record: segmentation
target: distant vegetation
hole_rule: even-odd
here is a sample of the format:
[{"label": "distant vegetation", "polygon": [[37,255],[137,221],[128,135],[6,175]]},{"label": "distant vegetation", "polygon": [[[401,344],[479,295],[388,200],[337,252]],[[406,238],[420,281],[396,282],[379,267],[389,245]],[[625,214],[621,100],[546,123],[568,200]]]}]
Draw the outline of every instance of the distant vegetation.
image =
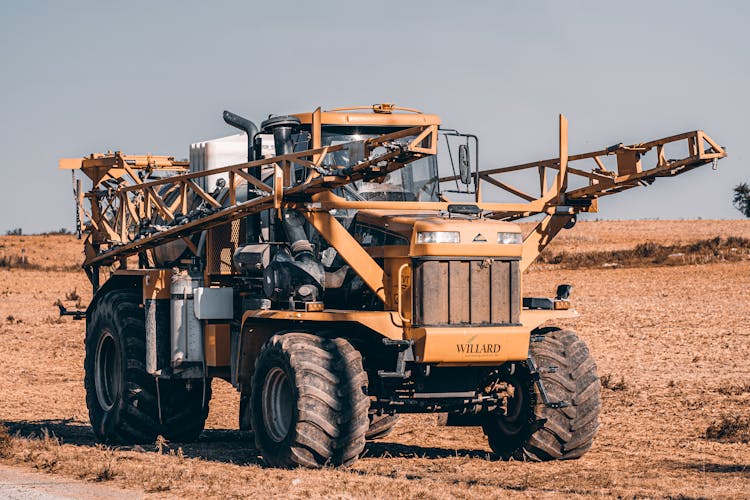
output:
[{"label": "distant vegetation", "polygon": [[[70,235],[74,233],[72,231],[64,227],[62,228],[39,233],[37,234],[44,235]],[[23,231],[21,227],[7,230],[5,234],[8,236],[23,236]]]},{"label": "distant vegetation", "polygon": [[739,237],[733,237],[723,238],[718,237],[681,245],[664,245],[652,242],[641,243],[633,248],[624,250],[584,252],[576,252],[562,251],[556,254],[545,250],[540,256],[538,262],[542,264],[558,265],[570,269],[603,267],[607,268],[626,267],[637,267],[659,265],[675,265],[704,264],[712,262],[729,261],[735,261],[745,259],[750,253],[750,239]]},{"label": "distant vegetation", "polygon": [[746,443],[750,442],[750,418],[742,415],[725,415],[718,420],[713,421],[706,430],[704,435],[706,439],[723,442],[736,443]]},{"label": "distant vegetation", "polygon": [[20,255],[0,255],[0,269],[5,269],[12,270],[16,269],[33,270],[57,271],[66,272],[75,272],[80,271],[81,267],[79,264],[42,264],[30,261],[24,253]]},{"label": "distant vegetation", "polygon": [[750,186],[746,183],[741,183],[734,188],[733,203],[736,209],[743,213],[746,217],[750,217]]},{"label": "distant vegetation", "polygon": [[40,234],[47,235],[69,235],[74,233],[68,229],[63,227],[57,230],[53,230],[46,232]]},{"label": "distant vegetation", "polygon": [[16,256],[14,255],[8,256],[4,255],[0,256],[0,268],[15,269],[38,270],[42,268],[39,264],[29,262],[25,254]]}]

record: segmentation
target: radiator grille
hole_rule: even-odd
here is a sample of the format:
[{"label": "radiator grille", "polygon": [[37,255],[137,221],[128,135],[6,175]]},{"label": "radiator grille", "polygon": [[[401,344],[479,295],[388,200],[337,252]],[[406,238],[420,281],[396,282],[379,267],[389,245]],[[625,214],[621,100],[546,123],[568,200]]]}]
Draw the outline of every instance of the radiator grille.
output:
[{"label": "radiator grille", "polygon": [[466,260],[415,260],[414,265],[413,294],[414,301],[413,324],[423,326],[500,325],[518,324],[520,309],[520,273],[518,260],[508,260],[489,258]]}]

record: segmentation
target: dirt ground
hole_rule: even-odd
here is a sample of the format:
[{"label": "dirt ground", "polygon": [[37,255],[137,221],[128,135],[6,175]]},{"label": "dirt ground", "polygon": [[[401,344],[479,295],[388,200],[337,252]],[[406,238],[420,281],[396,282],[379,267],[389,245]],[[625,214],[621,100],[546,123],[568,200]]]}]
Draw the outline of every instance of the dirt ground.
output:
[{"label": "dirt ground", "polygon": [[[70,236],[0,237],[0,256],[16,256],[24,248],[30,269],[0,268],[0,419],[15,438],[0,441],[0,463],[140,491],[150,497],[321,497],[346,498],[375,497],[470,498],[493,497],[549,498],[587,496],[695,498],[736,498],[750,495],[750,444],[739,439],[713,440],[705,437],[706,429],[726,417],[750,417],[750,332],[746,324],[750,311],[750,260],[664,267],[533,270],[524,277],[525,295],[551,295],[557,283],[572,283],[574,305],[582,315],[561,325],[575,329],[589,345],[605,383],[600,431],[591,451],[578,461],[543,463],[505,462],[493,459],[480,428],[438,428],[435,416],[405,416],[391,436],[368,445],[364,457],[349,469],[281,470],[264,468],[248,433],[237,432],[237,394],[224,381],[216,381],[206,432],[196,444],[111,448],[96,445],[89,427],[83,388],[83,322],[57,318],[56,299],[88,302],[91,293],[83,272],[66,270],[80,259],[80,243]],[[750,237],[750,221],[700,221],[647,221],[581,222],[554,242],[555,250],[588,251],[630,248],[641,242],[683,243],[719,236]]]},{"label": "dirt ground", "polygon": [[94,483],[35,472],[27,472],[18,467],[0,466],[0,498],[14,500],[109,500],[126,498],[133,499],[144,498],[142,493],[120,489],[105,483]]}]

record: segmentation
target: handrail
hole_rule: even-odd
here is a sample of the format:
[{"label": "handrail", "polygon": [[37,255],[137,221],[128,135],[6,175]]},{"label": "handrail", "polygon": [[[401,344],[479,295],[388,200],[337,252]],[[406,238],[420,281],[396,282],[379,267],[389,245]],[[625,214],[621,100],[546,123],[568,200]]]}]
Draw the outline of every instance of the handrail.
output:
[{"label": "handrail", "polygon": [[379,104],[375,104],[368,106],[361,106],[343,107],[326,110],[326,112],[339,112],[346,111],[369,110],[373,111],[375,113],[382,113],[389,114],[395,111],[404,111],[419,114],[423,114],[422,111],[415,108],[411,108],[398,106],[392,103],[381,103]]},{"label": "handrail", "polygon": [[[328,191],[359,180],[376,180],[420,158],[437,153],[437,125],[418,125],[360,141],[324,147],[198,172],[188,172],[150,180],[139,175],[137,170],[155,171],[179,167],[186,172],[186,165],[167,157],[158,157],[160,161],[140,161],[130,166],[125,161],[131,157],[117,153],[61,162],[69,169],[73,162],[93,180],[93,189],[78,199],[81,215],[89,220],[85,243],[85,267],[110,264],[116,260],[233,220],[271,208],[290,207],[316,193]],[[229,174],[224,190],[208,194],[195,180],[220,173]],[[350,165],[333,165],[323,168],[324,159],[345,148],[356,151],[359,161]],[[249,174],[245,169],[271,165],[276,172],[270,186]],[[258,197],[238,204],[234,193],[242,180],[253,186]],[[289,173],[296,163],[311,172],[301,184],[287,185]],[[164,221],[156,225],[154,216]],[[143,234],[144,226],[149,232]]]},{"label": "handrail", "polygon": [[[309,212],[337,209],[367,209],[401,211],[429,210],[440,212],[448,209],[449,202],[350,201],[333,194],[335,189],[360,180],[380,182],[390,173],[420,159],[437,153],[438,125],[419,125],[360,141],[324,147],[198,172],[188,172],[188,164],[172,157],[147,155],[131,156],[117,152],[61,161],[61,168],[79,168],[94,181],[92,191],[77,194],[79,219],[87,219],[84,267],[108,265],[143,251],[264,210],[288,208]],[[534,231],[537,235],[523,244],[529,248],[524,255],[538,253],[577,213],[597,211],[597,198],[639,186],[651,184],[656,178],[674,176],[725,157],[726,151],[701,130],[627,146],[620,144],[592,152],[575,155],[567,155],[567,121],[560,115],[560,157],[472,173],[479,186],[482,181],[523,200],[519,202],[488,203],[476,201],[484,217],[510,221],[538,214],[547,215]],[[538,194],[512,185],[502,175],[531,169],[539,178]],[[207,193],[194,180],[222,173],[228,174],[225,189]],[[348,165],[331,165],[324,160],[345,149],[350,150],[359,160]],[[300,184],[288,185],[289,173],[295,164],[307,169],[309,173]],[[241,182],[249,183],[257,197],[238,203],[235,193]],[[249,174],[247,168],[273,167],[275,174],[265,182]],[[687,146],[687,154],[677,158],[668,158],[664,148],[680,145]],[[656,153],[654,165],[644,166],[644,155],[655,148]],[[583,187],[568,187],[571,176],[586,181]],[[617,157],[617,168],[607,169],[603,159]],[[440,183],[456,180],[456,175],[439,178]],[[149,177],[164,170],[168,176],[154,179]],[[593,161],[588,170],[578,163]]]},{"label": "handrail", "polygon": [[[567,167],[565,177],[573,177],[585,179],[589,185],[574,189],[563,189],[563,196],[557,205],[566,205],[572,202],[590,201],[599,197],[653,182],[657,178],[677,175],[726,157],[726,151],[701,130],[697,130],[650,141],[626,146],[621,143],[610,147],[592,152],[567,156],[567,163],[577,165],[588,159],[593,162],[590,170],[571,166]],[[515,165],[478,171],[479,179],[529,203],[533,203],[545,197],[556,186],[548,184],[547,171],[560,172],[560,161],[559,157]],[[509,182],[501,179],[503,174],[535,169],[540,178],[538,196],[514,186]],[[675,148],[681,146],[688,154],[677,158],[666,158],[665,147]],[[617,156],[617,167],[613,170],[606,169],[602,159],[609,156]],[[656,148],[655,163],[649,166],[642,165],[644,155]],[[458,180],[458,174],[439,178],[440,183]],[[510,211],[518,212],[507,218],[516,218],[525,211],[519,203],[519,209]],[[506,218],[506,212],[493,214],[497,218]],[[531,212],[540,213],[532,208]]]}]

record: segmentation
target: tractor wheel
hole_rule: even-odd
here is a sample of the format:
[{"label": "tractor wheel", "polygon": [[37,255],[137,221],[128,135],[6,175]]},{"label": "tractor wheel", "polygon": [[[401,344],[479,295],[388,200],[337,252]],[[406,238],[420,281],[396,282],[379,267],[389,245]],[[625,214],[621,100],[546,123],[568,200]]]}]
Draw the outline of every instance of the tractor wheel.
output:
[{"label": "tractor wheel", "polygon": [[188,382],[177,380],[161,380],[157,389],[156,378],[146,373],[145,316],[140,304],[140,294],[132,290],[113,290],[104,295],[95,306],[87,326],[85,368],[86,401],[92,426],[96,437],[101,441],[114,444],[152,443],[159,434],[171,441],[194,441],[202,431],[207,414],[211,393],[209,380],[204,393],[203,380]]},{"label": "tractor wheel", "polygon": [[162,414],[162,420],[164,424],[163,436],[170,442],[186,443],[196,441],[203,432],[209,409],[209,403],[212,396],[211,379],[197,379],[185,381],[176,379],[159,381],[159,391],[161,396]]},{"label": "tractor wheel", "polygon": [[251,397],[250,392],[243,389],[240,396],[239,411],[239,429],[242,431],[248,431],[252,430],[251,405]]},{"label": "tractor wheel", "polygon": [[601,408],[599,379],[596,372],[596,365],[586,345],[570,330],[549,329],[539,342],[531,342],[530,352],[551,402],[565,402],[567,406],[560,408],[551,408],[543,404],[527,367],[519,367],[512,373],[506,373],[500,377],[513,388],[513,397],[509,398],[507,415],[488,414],[483,417],[483,429],[494,452],[506,459],[512,458],[536,461],[575,459],[583,455],[591,446],[598,427],[598,416]]},{"label": "tractor wheel", "polygon": [[367,395],[367,375],[363,368],[360,354],[343,338],[328,339],[305,333],[285,333],[275,335],[265,343],[258,357],[252,382],[251,401],[251,415],[256,444],[266,464],[277,467],[312,467],[349,465],[357,459],[364,449],[368,420],[369,399]]},{"label": "tractor wheel", "polygon": [[378,415],[374,413],[370,413],[368,416],[369,422],[369,427],[365,436],[367,440],[376,440],[384,437],[390,434],[399,419],[399,415],[390,415],[386,414]]}]

